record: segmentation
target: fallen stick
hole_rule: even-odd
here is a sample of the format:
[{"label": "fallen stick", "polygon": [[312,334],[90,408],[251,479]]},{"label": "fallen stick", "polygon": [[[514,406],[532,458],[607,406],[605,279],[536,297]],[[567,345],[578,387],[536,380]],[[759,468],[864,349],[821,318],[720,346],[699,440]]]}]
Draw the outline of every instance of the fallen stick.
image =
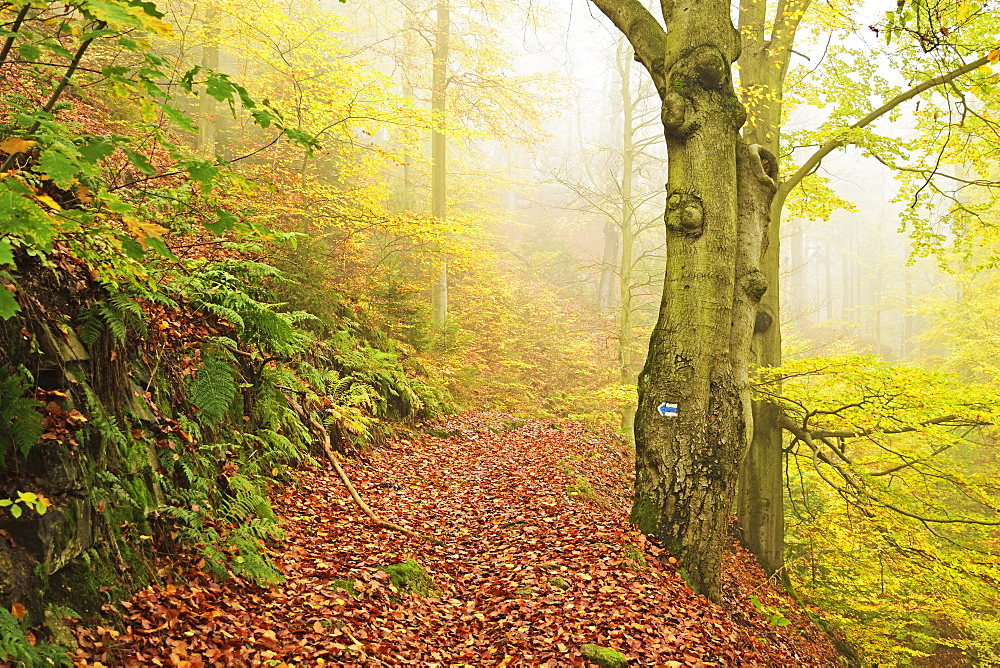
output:
[{"label": "fallen stick", "polygon": [[303,410],[296,401],[286,395],[290,403],[299,415],[307,419],[320,433],[323,448],[326,455],[345,487],[356,504],[377,526],[399,532],[412,537],[424,540],[436,545],[444,545],[445,543],[438,539],[420,534],[405,527],[384,520],[378,517],[361,497],[343,469],[337,459],[335,451],[333,450],[329,433],[324,426]]}]

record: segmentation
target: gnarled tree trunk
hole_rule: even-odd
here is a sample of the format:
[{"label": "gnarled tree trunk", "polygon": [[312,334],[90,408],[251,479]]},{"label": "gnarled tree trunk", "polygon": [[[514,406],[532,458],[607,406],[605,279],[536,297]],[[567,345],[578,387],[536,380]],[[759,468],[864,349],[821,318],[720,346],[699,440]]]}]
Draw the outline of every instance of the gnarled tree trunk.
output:
[{"label": "gnarled tree trunk", "polygon": [[662,118],[668,150],[668,175],[666,212],[667,260],[663,297],[646,364],[639,378],[639,405],[636,417],[636,482],[632,519],[641,530],[658,538],[679,559],[691,587],[715,600],[721,599],[720,562],[740,466],[748,448],[752,424],[748,376],[751,340],[758,303],[767,286],[759,267],[776,176],[774,157],[756,145],[746,146],[738,133],[747,116],[733,89],[731,66],[739,55],[740,39],[729,18],[729,3],[722,0],[693,0],[663,4],[666,32],[638,2],[594,0],[628,38],[656,84],[662,103]]}]

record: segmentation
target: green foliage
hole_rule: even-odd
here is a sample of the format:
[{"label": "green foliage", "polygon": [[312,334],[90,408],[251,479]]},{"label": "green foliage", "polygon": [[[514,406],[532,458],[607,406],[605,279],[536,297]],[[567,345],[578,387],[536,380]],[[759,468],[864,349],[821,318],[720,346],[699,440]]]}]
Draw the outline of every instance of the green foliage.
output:
[{"label": "green foliage", "polygon": [[399,590],[412,593],[423,598],[436,598],[441,595],[441,591],[427,572],[419,563],[409,558],[403,562],[379,568],[389,574],[393,585]]},{"label": "green foliage", "polygon": [[996,662],[1000,648],[1000,628],[993,613],[1000,596],[993,573],[1000,565],[1000,506],[995,495],[1000,465],[995,453],[998,394],[995,384],[969,384],[943,373],[891,365],[872,357],[804,358],[761,373],[758,394],[783,406],[792,438],[788,445],[787,490],[789,497],[787,523],[788,568],[794,584],[872,660],[902,664],[933,653],[938,645],[958,648],[983,663]]},{"label": "green foliage", "polygon": [[145,329],[145,316],[140,305],[133,299],[108,286],[110,294],[106,299],[98,302],[81,311],[77,319],[80,326],[78,337],[89,348],[93,348],[103,331],[108,331],[116,344],[120,345],[125,343],[129,329],[141,332]]},{"label": "green foliage", "polygon": [[10,513],[15,519],[21,517],[25,509],[30,509],[40,515],[44,515],[50,504],[47,498],[42,495],[32,492],[22,492],[18,491],[16,499],[0,499],[0,508],[7,507]]},{"label": "green foliage", "polygon": [[230,409],[238,393],[237,372],[234,367],[232,354],[218,346],[212,346],[202,350],[202,364],[196,376],[189,386],[189,399],[200,411],[207,426],[219,424]]},{"label": "green foliage", "polygon": [[[207,95],[256,125],[242,140],[264,143],[284,137],[309,153],[317,143],[298,127],[287,127],[275,106],[255,99],[230,76],[153,52],[149,39],[167,38],[171,30],[154,4],[115,0],[81,0],[68,15],[57,3],[33,3],[28,22],[5,35],[15,47],[2,65],[40,86],[37,98],[0,90],[6,120],[0,130],[0,313],[4,320],[18,313],[15,258],[29,257],[54,271],[79,261],[88,271],[103,299],[81,305],[72,323],[88,348],[110,345],[127,374],[139,358],[153,377],[146,383],[161,430],[149,439],[147,418],[108,408],[82,383],[89,424],[80,438],[110,461],[109,470],[99,470],[89,500],[103,515],[115,542],[122,549],[155,540],[157,522],[168,520],[182,542],[199,550],[212,570],[270,584],[282,577],[268,557],[268,544],[283,537],[268,497],[275,479],[307,457],[314,438],[300,406],[349,440],[360,442],[379,437],[382,420],[437,414],[449,408],[449,398],[365,314],[329,306],[346,302],[297,283],[267,262],[281,243],[290,249],[302,235],[273,230],[270,174],[258,209],[249,208],[265,181],[244,165],[195,154],[184,144],[197,125],[183,110],[195,96]],[[0,378],[0,458],[27,455],[42,433],[30,376],[24,369]],[[151,350],[150,316],[182,337]],[[42,513],[41,496],[23,493],[0,504],[17,513],[30,506]],[[59,86],[64,77],[78,93],[70,99]],[[17,2],[0,9],[3,19],[22,6]],[[291,145],[281,142],[278,154],[288,158]],[[285,295],[309,295],[292,305]]]},{"label": "green foliage", "polygon": [[4,608],[0,608],[0,660],[8,661],[10,665],[23,665],[32,668],[41,668],[45,666],[63,666],[70,668],[74,665],[65,648],[46,642],[29,642],[25,632],[17,618]]},{"label": "green foliage", "polygon": [[43,423],[37,409],[43,405],[36,400],[25,396],[33,391],[34,383],[30,374],[23,366],[15,370],[6,368],[0,381],[0,467],[15,450],[23,457],[27,457],[28,453],[38,442],[43,432]]},{"label": "green foliage", "polygon": [[561,460],[557,464],[557,468],[570,479],[570,483],[566,488],[566,492],[567,496],[574,497],[601,504],[604,502],[593,489],[587,477],[576,469],[569,461]]},{"label": "green foliage", "polygon": [[756,595],[750,597],[751,603],[761,614],[768,618],[768,623],[775,626],[786,626],[790,624],[790,620],[784,616],[787,610],[763,604]]}]

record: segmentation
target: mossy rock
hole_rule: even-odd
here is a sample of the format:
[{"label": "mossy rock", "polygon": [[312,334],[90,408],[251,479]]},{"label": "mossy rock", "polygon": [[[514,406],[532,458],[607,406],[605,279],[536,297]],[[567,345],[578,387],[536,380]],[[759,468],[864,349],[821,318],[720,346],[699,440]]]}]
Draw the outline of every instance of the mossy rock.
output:
[{"label": "mossy rock", "polygon": [[598,665],[602,668],[625,668],[628,664],[627,658],[619,652],[613,649],[592,644],[585,644],[580,649],[582,657],[589,663]]},{"label": "mossy rock", "polygon": [[79,615],[74,611],[64,606],[49,606],[45,612],[44,619],[54,644],[64,647],[72,651],[78,649],[78,643],[76,637],[71,630],[63,620],[65,618],[78,619]]},{"label": "mossy rock", "polygon": [[538,588],[533,586],[528,586],[515,590],[513,593],[517,596],[526,598],[536,596],[539,592]]},{"label": "mossy rock", "polygon": [[500,433],[513,431],[519,429],[528,423],[526,420],[519,418],[513,418],[511,419],[505,419],[501,421],[499,430],[490,430]]},{"label": "mossy rock", "polygon": [[440,589],[422,566],[411,558],[404,562],[379,568],[389,574],[393,585],[400,591],[412,593],[423,598],[437,598],[442,594]]},{"label": "mossy rock", "polygon": [[357,597],[359,593],[355,586],[355,580],[351,579],[336,579],[329,583],[328,588],[329,588],[335,591],[343,591],[352,597]]},{"label": "mossy rock", "polygon": [[549,579],[548,582],[552,587],[562,590],[567,590],[572,586],[566,579],[559,576],[554,576]]}]

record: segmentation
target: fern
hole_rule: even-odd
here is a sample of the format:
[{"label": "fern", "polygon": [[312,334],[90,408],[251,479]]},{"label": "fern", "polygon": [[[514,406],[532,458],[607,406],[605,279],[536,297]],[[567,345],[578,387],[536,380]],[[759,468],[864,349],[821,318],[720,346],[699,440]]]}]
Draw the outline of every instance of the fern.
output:
[{"label": "fern", "polygon": [[58,645],[42,641],[29,640],[17,619],[4,608],[0,608],[0,660],[7,665],[20,665],[32,667],[53,666],[63,666],[70,667],[74,665],[67,653],[66,649]]},{"label": "fern", "polygon": [[189,387],[189,399],[201,412],[202,416],[209,425],[218,424],[231,407],[238,391],[231,355],[221,349],[213,347],[203,350],[202,366]]},{"label": "fern", "polygon": [[117,345],[125,343],[129,328],[143,333],[146,329],[145,315],[141,307],[135,300],[121,292],[111,291],[107,299],[100,301],[81,311],[76,320],[80,324],[79,337],[88,348],[93,348],[103,332],[108,331]]},{"label": "fern", "polygon": [[33,379],[28,371],[22,366],[12,373],[9,367],[0,381],[0,465],[4,464],[8,451],[15,447],[24,458],[38,442],[43,432],[43,423],[37,409],[43,405],[34,399],[25,396],[34,385]]}]

